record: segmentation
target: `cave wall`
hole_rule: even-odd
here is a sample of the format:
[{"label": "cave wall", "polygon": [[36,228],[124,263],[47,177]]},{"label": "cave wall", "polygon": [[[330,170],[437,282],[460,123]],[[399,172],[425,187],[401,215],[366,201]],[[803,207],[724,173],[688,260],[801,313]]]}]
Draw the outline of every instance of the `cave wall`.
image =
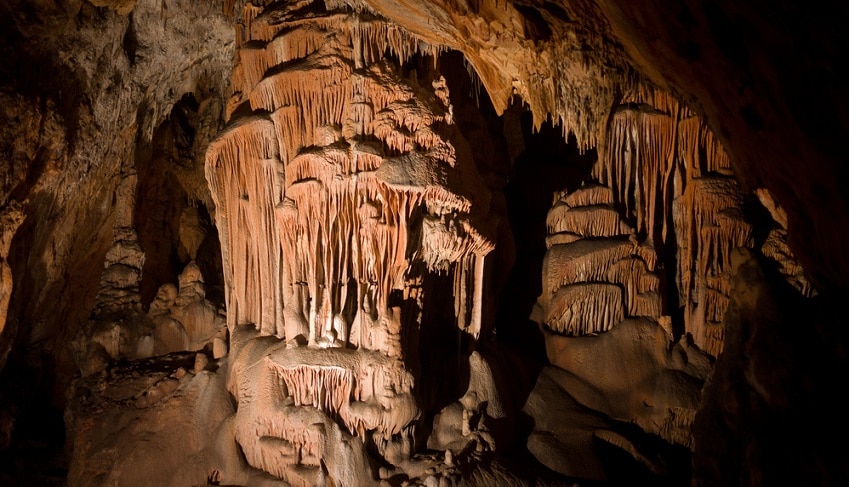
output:
[{"label": "cave wall", "polygon": [[[326,8],[381,16],[389,48],[376,48],[375,59],[388,50],[400,61],[431,45],[430,55],[456,49],[506,127],[512,100],[526,103],[538,130],[550,116],[582,152],[600,148],[595,176],[621,193],[611,199],[640,244],[680,245],[688,230],[665,243],[676,196],[685,210],[708,213],[721,207],[709,201],[700,207],[695,196],[714,191],[716,184],[690,185],[690,193],[659,190],[658,206],[630,207],[634,193],[618,177],[616,157],[644,143],[639,153],[665,153],[668,134],[695,133],[703,145],[695,153],[706,157],[694,169],[740,179],[739,194],[766,187],[777,203],[761,203],[773,216],[765,219],[771,247],[744,229],[719,232],[736,237],[720,243],[722,259],[713,258],[715,304],[695,329],[691,324],[705,298],[691,279],[677,290],[683,315],[658,320],[674,339],[695,331],[697,346],[720,358],[695,428],[695,472],[702,485],[761,485],[778,458],[791,475],[822,475],[824,485],[846,477],[837,464],[806,454],[797,462],[741,426],[766,411],[775,412],[756,431],[805,420],[817,401],[780,400],[791,393],[831,401],[830,381],[802,374],[810,349],[825,354],[815,373],[837,378],[845,368],[836,302],[846,293],[849,264],[842,249],[849,210],[839,184],[846,180],[838,145],[847,126],[845,100],[831,62],[846,42],[838,20],[848,17],[842,6],[824,6],[822,12],[780,4],[684,4],[677,10],[605,0],[562,2],[473,2],[378,0],[366,2],[325,2]],[[0,199],[3,230],[0,241],[0,307],[7,315],[0,333],[0,366],[7,378],[0,403],[65,405],[64,392],[75,370],[71,342],[95,311],[108,249],[121,239],[121,228],[135,227],[146,255],[137,302],[147,307],[160,285],[175,279],[191,257],[182,238],[179,222],[186,208],[201,208],[207,235],[231,222],[213,200],[233,185],[212,177],[213,197],[199,176],[203,154],[225,119],[243,117],[246,102],[255,111],[263,100],[240,99],[266,72],[259,60],[242,58],[232,75],[234,46],[245,43],[244,56],[271,32],[254,19],[257,14],[285,15],[273,8],[243,3],[127,2],[28,3],[4,1],[6,39],[0,50],[10,61],[2,69],[4,184]],[[742,244],[784,256],[785,277],[765,271],[776,282],[797,274],[799,286],[783,304],[791,309],[780,322],[812,316],[813,345],[800,346],[791,332],[766,333],[740,308],[766,306],[745,301],[746,286],[731,284],[730,247]],[[232,325],[255,324],[266,334],[284,336],[284,307],[273,295],[251,303],[251,287],[237,287],[229,308],[257,305],[255,311],[228,315]],[[454,279],[455,314],[467,315],[475,333],[494,330],[475,293],[498,296],[492,289],[481,290],[472,263]],[[237,227],[221,234],[225,260],[220,271],[212,258],[208,275],[223,272],[224,281],[209,280],[232,292],[232,275],[241,271],[226,258],[245,230]],[[788,348],[770,368],[747,372],[746,365],[756,350],[773,351]],[[658,111],[669,117],[624,145],[624,134]],[[631,95],[651,85],[681,98],[688,108],[669,102]],[[460,409],[445,408],[443,418],[472,413],[481,405],[464,401]],[[694,269],[710,268],[711,257],[692,247]],[[727,468],[742,458],[753,465],[748,477]],[[567,340],[552,348],[565,357],[581,348]],[[757,454],[724,447],[741,437]],[[731,354],[720,354],[723,333],[731,337]],[[820,442],[821,435],[793,434],[801,442]],[[697,330],[722,329],[707,342]],[[648,163],[666,174],[663,155]],[[666,289],[681,277],[666,269]],[[314,328],[305,330],[309,342],[323,338]],[[296,15],[317,17],[305,3]],[[492,366],[485,359],[474,363],[478,372]],[[662,312],[676,314],[676,305],[666,302]],[[498,236],[496,256],[509,239]],[[716,151],[712,132],[728,152]],[[798,290],[817,298],[796,300]],[[661,376],[679,365],[659,366]],[[686,372],[705,380],[704,369]],[[773,377],[792,377],[791,387]],[[662,313],[631,313],[659,319]],[[810,289],[800,268],[813,279]],[[279,287],[259,285],[260,293]],[[663,177],[643,186],[660,186]],[[620,436],[607,443],[627,444]],[[269,98],[285,94],[271,88]]]},{"label": "cave wall", "polygon": [[[2,2],[4,40],[0,45],[4,59],[0,73],[3,107],[2,165],[3,183],[1,197],[4,219],[17,207],[24,217],[14,235],[4,233],[4,296],[11,290],[0,340],[0,365],[3,369],[2,401],[17,419],[4,424],[4,437],[47,434],[50,439],[61,438],[62,409],[67,402],[65,394],[76,368],[71,343],[94,309],[106,257],[118,227],[133,226],[137,176],[149,155],[155,131],[171,113],[172,107],[185,93],[193,93],[203,101],[220,99],[227,82],[225,73],[232,60],[232,28],[220,9],[210,4],[141,2],[127,15],[86,2],[11,2]],[[220,116],[205,130],[218,131]],[[199,189],[208,195],[201,171]]]}]

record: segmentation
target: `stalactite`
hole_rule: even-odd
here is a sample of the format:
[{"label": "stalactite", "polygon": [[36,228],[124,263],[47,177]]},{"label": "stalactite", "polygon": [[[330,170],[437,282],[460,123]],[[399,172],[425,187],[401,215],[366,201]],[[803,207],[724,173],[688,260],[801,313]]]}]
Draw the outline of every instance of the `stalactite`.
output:
[{"label": "stalactite", "polygon": [[787,234],[788,218],[786,212],[776,202],[768,190],[760,188],[755,191],[757,197],[762,205],[770,214],[775,225],[770,231],[762,245],[761,250],[764,256],[776,262],[780,271],[791,285],[797,289],[804,297],[811,297],[815,295],[816,291],[811,284],[803,268],[787,243]]},{"label": "stalactite", "polygon": [[631,104],[644,105],[663,114],[674,118],[679,109],[680,105],[679,101],[669,92],[651,86],[645,83],[639,83],[630,87],[621,99],[620,104]]},{"label": "stalactite", "polygon": [[[600,159],[593,170],[593,177],[613,190],[613,205],[622,212],[641,238],[645,238],[649,248],[657,242],[667,246],[673,243],[670,228],[674,227],[674,242],[679,250],[677,260],[677,283],[685,313],[685,331],[694,335],[696,344],[713,352],[721,349],[721,320],[727,303],[729,258],[730,250],[736,246],[752,246],[751,228],[742,215],[742,193],[730,174],[730,159],[704,121],[666,92],[643,85],[637,85],[626,93],[610,119],[605,145],[599,149]],[[573,238],[564,235],[556,240],[565,242]]]},{"label": "stalactite", "polygon": [[617,239],[591,240],[583,239],[572,244],[553,246],[546,255],[543,267],[546,277],[544,281],[546,289],[554,290],[565,285],[588,281],[602,281],[606,276],[610,265],[620,260],[630,257],[633,245],[626,240]]},{"label": "stalactite", "polygon": [[628,108],[615,113],[611,121],[606,151],[607,160],[598,162],[594,174],[602,184],[608,184],[614,189],[615,201],[623,206],[625,213],[632,218],[637,230],[646,233],[650,240],[660,236],[655,225],[663,222],[668,211],[665,207],[665,184],[670,174],[677,128],[675,118],[656,111]]},{"label": "stalactite", "polygon": [[676,199],[673,211],[679,249],[678,283],[685,310],[685,328],[693,337],[696,344],[713,355],[722,350],[722,320],[730,292],[730,252],[735,247],[749,247],[753,246],[751,225],[742,216],[743,195],[738,183],[733,178],[724,176],[713,176],[693,179],[682,196]]},{"label": "stalactite", "polygon": [[466,259],[463,259],[457,263],[454,269],[454,310],[457,321],[457,325],[459,329],[464,330],[468,329],[468,298],[467,294],[469,278],[469,264]]},{"label": "stalactite", "polygon": [[241,23],[237,24],[237,41],[238,45],[242,45],[252,38],[252,25],[254,21],[263,11],[263,7],[255,5],[251,3],[246,3],[242,9],[242,14]]},{"label": "stalactite", "polygon": [[[280,288],[279,275],[280,257],[278,248],[266,245],[262,240],[275,238],[278,232],[274,210],[279,198],[281,183],[277,180],[278,154],[273,126],[266,118],[252,118],[232,127],[213,142],[207,165],[207,176],[217,210],[216,216],[219,231],[226,242],[222,263],[233,278],[227,289],[228,311],[228,326],[250,323],[262,326],[263,332],[276,335],[282,314],[278,292]],[[232,287],[243,290],[234,294]]]},{"label": "stalactite", "polygon": [[702,121],[701,127],[700,140],[706,151],[706,155],[707,171],[728,175],[733,175],[731,167],[730,159],[719,141],[706,124]]},{"label": "stalactite", "polygon": [[[459,280],[456,294],[464,304],[462,328],[477,339],[483,327],[484,258],[493,248],[494,223],[487,218],[489,195],[469,153],[460,153],[445,80],[436,78],[430,87],[405,76],[385,58],[387,53],[403,65],[419,55],[436,57],[441,51],[397,26],[352,11],[317,13],[295,19],[296,3],[244,10],[232,98],[227,109],[233,119],[207,152],[206,171],[214,200],[221,239],[229,325],[232,331],[241,325],[255,326],[262,334],[285,338],[285,344],[263,361],[279,384],[261,392],[256,402],[280,394],[275,411],[256,413],[265,418],[262,427],[240,425],[239,439],[249,464],[294,484],[310,482],[321,470],[301,470],[325,462],[328,425],[336,425],[387,457],[384,461],[401,461],[412,453],[415,420],[421,415],[401,345],[404,327],[415,326],[427,297],[422,295],[421,273],[453,271]],[[422,304],[408,316],[392,299],[398,292]],[[298,432],[305,422],[327,429]],[[286,452],[286,459],[275,458],[274,447]]]},{"label": "stalactite", "polygon": [[703,125],[703,121],[698,117],[693,116],[688,118],[682,119],[679,123],[678,152],[689,178],[696,178],[701,177],[704,170],[704,165],[702,161],[701,146],[701,129]]},{"label": "stalactite", "polygon": [[559,289],[552,300],[554,304],[549,308],[545,323],[554,331],[574,335],[585,335],[607,331],[624,318],[625,314],[623,303],[622,289],[616,285],[596,283],[577,283]]},{"label": "stalactite", "polygon": [[780,272],[784,275],[788,282],[798,290],[803,296],[810,297],[816,294],[815,290],[807,277],[803,268],[790,248],[786,240],[786,231],[778,228],[771,230],[761,248],[762,254],[778,263]]},{"label": "stalactite", "polygon": [[472,301],[472,316],[471,320],[470,333],[475,339],[479,339],[482,328],[483,292],[484,281],[483,283],[485,260],[485,254],[474,254],[474,278],[472,288],[473,292]]},{"label": "stalactite", "polygon": [[239,51],[239,62],[244,71],[243,86],[248,89],[258,85],[259,81],[264,78],[269,69],[294,60],[306,58],[311,54],[317,51],[327,40],[327,33],[317,29],[306,28],[285,31],[261,47],[250,45],[243,46]]},{"label": "stalactite", "polygon": [[614,203],[612,191],[608,187],[597,184],[587,183],[582,185],[579,190],[571,192],[565,191],[559,194],[556,194],[554,203],[555,207],[561,204],[569,208],[597,205],[608,205]]},{"label": "stalactite", "polygon": [[565,232],[583,237],[595,236],[604,237],[626,234],[631,230],[620,218],[619,213],[610,205],[599,205],[571,208],[561,205],[559,209],[567,209],[556,213],[550,212],[547,220],[548,232],[554,234]]},{"label": "stalactite", "polygon": [[[419,412],[411,392],[413,387],[412,377],[399,360],[372,354],[356,354],[350,351],[341,351],[333,355],[322,354],[314,350],[302,349],[292,356],[267,358],[264,365],[279,379],[279,389],[285,397],[290,397],[295,407],[307,406],[323,412],[346,427],[347,431],[364,442],[369,440],[366,430],[390,437],[410,430],[410,423],[418,417]],[[316,444],[316,439],[299,432],[293,432],[289,426],[281,426],[266,414],[260,417],[267,425],[267,434],[273,434],[299,445]]]},{"label": "stalactite", "polygon": [[703,119],[695,116],[680,119],[679,126],[678,151],[687,171],[689,179],[697,178],[714,174],[732,175],[730,160],[719,142],[707,126]]},{"label": "stalactite", "polygon": [[469,226],[467,222],[448,214],[439,218],[429,215],[425,216],[422,225],[422,243],[421,256],[430,271],[445,271],[453,263],[462,261],[463,256],[484,255],[492,250],[493,244]]},{"label": "stalactite", "polygon": [[316,367],[305,365],[300,365],[293,367],[280,367],[278,370],[297,406],[307,405],[322,410],[328,411],[333,414],[338,414],[343,405],[349,401],[353,380],[353,372],[344,368],[328,366]]},{"label": "stalactite", "polygon": [[[278,44],[261,49],[252,46],[253,53],[243,57],[243,63],[255,63],[245,78],[249,83],[263,74],[273,62],[297,60],[303,54],[306,61],[298,61],[260,81],[250,94],[253,109],[269,110],[281,149],[279,153],[285,175],[285,197],[292,200],[299,214],[308,218],[295,225],[294,232],[299,239],[284,238],[282,253],[293,255],[296,247],[307,255],[306,266],[293,262],[284,267],[299,267],[303,269],[282,272],[307,283],[311,306],[308,322],[319,316],[322,321],[338,315],[341,310],[324,309],[324,296],[317,296],[318,288],[338,279],[340,272],[348,270],[338,266],[325,268],[322,277],[311,271],[320,260],[311,256],[325,249],[338,247],[340,242],[328,240],[334,235],[347,234],[344,228],[362,232],[354,211],[336,208],[340,202],[376,198],[394,215],[399,209],[388,206],[386,200],[394,198],[392,189],[405,193],[402,207],[409,208],[418,203],[409,200],[425,201],[430,209],[448,213],[470,211],[471,201],[444,190],[447,181],[439,179],[439,172],[424,180],[397,181],[394,167],[418,166],[431,171],[432,159],[453,166],[455,157],[451,145],[429,127],[446,121],[428,106],[412,101],[413,92],[407,89],[394,89],[386,83],[387,73],[381,72],[379,81],[355,72],[343,55],[348,49],[336,42],[320,46],[309,40],[322,37],[313,25],[308,36],[286,31],[271,42]],[[337,125],[356,118],[348,109],[353,99],[369,99],[376,114],[365,113],[372,121],[361,125],[362,132],[376,136],[393,151],[412,153],[419,163],[401,159],[396,166],[374,150],[352,156],[352,150],[341,151],[327,147],[304,153],[302,147],[335,142],[342,135],[321,138],[319,127]],[[405,240],[396,235],[397,231],[405,232],[406,221],[372,226],[378,236],[372,249],[364,248],[369,271],[380,275],[374,291],[378,306],[385,301],[388,291],[402,271],[404,259],[397,250],[406,248]],[[491,246],[475,230],[464,233],[470,238],[458,240],[460,248],[449,259],[455,261],[466,252],[491,250]],[[360,23],[356,30],[362,43],[375,43],[381,28]],[[335,179],[340,175],[358,175],[357,183],[343,196],[339,195]],[[403,35],[393,35],[387,42],[389,48],[410,55],[414,42],[405,43]],[[315,185],[338,196],[328,202],[323,199],[316,204],[308,200],[315,192]],[[330,301],[339,302],[339,289],[329,289]],[[314,324],[311,329],[311,343],[320,337]],[[433,150],[434,157],[416,153],[416,149]],[[370,170],[376,171],[381,180],[366,177]],[[262,56],[256,53],[270,51],[277,54]],[[290,51],[288,57],[281,58],[280,51]],[[389,188],[382,186],[382,180],[391,183]],[[312,230],[308,231],[296,229],[300,225]],[[328,92],[327,85],[336,87]],[[251,301],[247,307],[256,308]]]},{"label": "stalactite", "polygon": [[[605,120],[616,97],[613,83],[601,82],[609,72],[599,63],[588,63],[585,52],[575,49],[573,44],[566,42],[553,43],[549,54],[558,61],[553,63],[554,74],[541,77],[529,86],[529,90],[533,95],[531,108],[535,115],[534,123],[537,128],[541,125],[543,117],[536,114],[551,114],[553,119],[562,127],[564,138],[573,133],[579,146],[582,151],[598,145],[599,135],[604,133],[604,127],[599,125],[599,121]],[[533,100],[539,100],[539,107],[534,106]]]}]

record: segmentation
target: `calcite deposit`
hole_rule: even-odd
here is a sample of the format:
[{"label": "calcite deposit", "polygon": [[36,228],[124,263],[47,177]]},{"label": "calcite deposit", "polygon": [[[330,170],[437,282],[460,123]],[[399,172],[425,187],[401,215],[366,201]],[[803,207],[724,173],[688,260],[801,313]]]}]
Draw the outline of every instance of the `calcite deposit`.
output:
[{"label": "calcite deposit", "polygon": [[644,316],[656,318],[661,315],[658,276],[654,273],[657,258],[654,249],[638,242],[636,234],[621,218],[614,205],[612,192],[609,188],[595,184],[589,184],[557,198],[547,217],[548,235],[545,240],[548,248],[543,265],[543,291],[539,303],[542,322],[554,332],[570,335],[588,335],[610,330],[627,316],[632,317]]},{"label": "calcite deposit", "polygon": [[[280,382],[280,388],[250,393],[256,372],[243,370],[241,352],[235,347],[234,371],[240,390],[237,399],[246,396],[257,405],[238,409],[238,440],[251,465],[294,483],[317,484],[320,460],[333,478],[370,477],[366,461],[350,466],[350,454],[337,450],[339,439],[362,452],[375,449],[381,459],[397,466],[415,451],[415,421],[421,415],[413,392],[415,364],[405,350],[417,342],[422,307],[441,305],[429,302],[423,282],[434,272],[453,273],[457,327],[475,338],[480,337],[484,264],[493,247],[489,195],[478,174],[469,147],[454,124],[447,86],[440,75],[404,76],[401,68],[413,55],[435,57],[439,51],[397,27],[367,16],[334,11],[298,19],[295,8],[282,5],[255,14],[248,6],[234,74],[231,120],[207,153],[207,172],[222,240],[230,333],[244,333],[243,327],[280,340],[281,345],[259,364]],[[283,464],[257,438],[266,437],[296,450]],[[307,435],[301,430],[316,421],[326,425]],[[397,66],[381,56],[385,51],[399,57]],[[290,400],[292,404],[278,412],[276,402]],[[269,423],[268,432],[250,424]]]},{"label": "calcite deposit", "polygon": [[[773,5],[684,2],[676,6],[608,0],[227,0],[99,0],[66,2],[2,0],[0,92],[0,485],[474,486],[689,485],[844,484],[849,472],[823,439],[847,429],[835,388],[847,370],[838,312],[845,301],[845,230],[849,225],[834,134],[843,135],[845,98],[831,84],[815,35],[843,40],[829,24],[792,9],[810,39],[782,21],[788,1]],[[810,99],[789,67],[803,45],[805,77],[821,79],[834,101],[827,107]],[[833,44],[824,57],[840,58]],[[810,117],[813,105],[829,113]]]}]

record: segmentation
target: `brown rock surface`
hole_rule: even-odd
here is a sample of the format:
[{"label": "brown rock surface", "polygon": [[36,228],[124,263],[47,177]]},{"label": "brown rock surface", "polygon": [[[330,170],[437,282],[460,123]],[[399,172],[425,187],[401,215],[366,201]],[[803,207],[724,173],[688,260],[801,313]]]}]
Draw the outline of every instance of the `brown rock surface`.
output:
[{"label": "brown rock surface", "polygon": [[232,437],[228,420],[235,411],[225,389],[226,375],[221,368],[217,373],[207,370],[186,373],[194,359],[194,354],[177,354],[112,366],[99,375],[91,376],[76,383],[69,393],[70,405],[66,413],[67,431],[75,446],[67,486],[109,485],[143,485],[148,484],[180,486],[200,484],[215,478],[227,458],[234,458],[227,439]]},{"label": "brown rock surface", "polygon": [[622,2],[615,0],[320,0],[277,1],[99,0],[70,2],[1,0],[0,10],[0,225],[0,484],[95,485],[571,485],[577,482],[662,485],[845,484],[849,474],[827,440],[848,430],[836,389],[847,369],[842,318],[849,266],[844,250],[849,219],[842,159],[847,100],[834,64],[845,56],[847,9],[837,5],[800,6],[792,2]]},{"label": "brown rock surface", "polygon": [[[13,204],[0,210],[0,251],[0,335],[1,337],[6,324],[7,312],[13,288],[13,277],[12,272],[7,260],[12,240],[19,227],[23,221],[23,213],[19,205]],[[0,361],[0,368],[5,361],[5,356]]]}]

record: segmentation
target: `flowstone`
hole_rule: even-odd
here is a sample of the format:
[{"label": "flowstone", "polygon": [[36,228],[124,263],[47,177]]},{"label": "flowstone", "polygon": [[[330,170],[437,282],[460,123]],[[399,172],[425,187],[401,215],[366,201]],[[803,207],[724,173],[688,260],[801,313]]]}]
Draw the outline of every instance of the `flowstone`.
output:
[{"label": "flowstone", "polygon": [[[453,274],[457,327],[474,340],[481,335],[484,262],[493,245],[494,218],[489,214],[489,192],[476,170],[470,148],[455,126],[445,80],[437,74],[405,75],[399,67],[415,56],[434,56],[439,51],[399,28],[366,15],[329,11],[298,19],[294,7],[278,4],[271,8],[245,7],[228,125],[207,152],[207,169],[222,245],[233,365],[232,389],[239,402],[235,420],[236,439],[250,465],[295,485],[321,485],[325,482],[360,486],[377,479],[376,464],[401,465],[415,452],[415,431],[421,412],[414,389],[419,367],[415,351],[430,275]],[[385,51],[398,58],[398,65],[384,58]]]}]

